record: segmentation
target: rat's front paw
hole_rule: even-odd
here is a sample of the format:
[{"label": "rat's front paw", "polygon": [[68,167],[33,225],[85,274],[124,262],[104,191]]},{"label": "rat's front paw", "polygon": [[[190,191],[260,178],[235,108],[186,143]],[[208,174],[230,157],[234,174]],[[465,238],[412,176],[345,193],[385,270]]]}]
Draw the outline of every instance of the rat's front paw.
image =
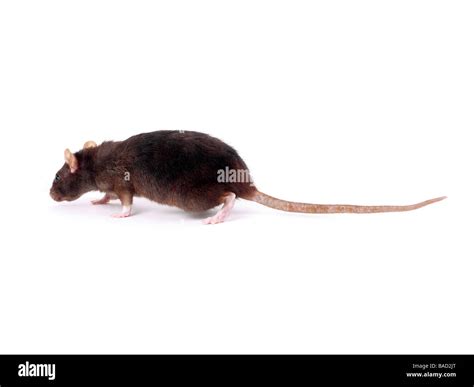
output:
[{"label": "rat's front paw", "polygon": [[94,205],[103,205],[109,203],[109,202],[111,199],[111,197],[107,194],[105,194],[101,199],[93,200],[90,202]]},{"label": "rat's front paw", "polygon": [[131,212],[123,212],[125,213],[112,214],[111,216],[114,218],[125,218],[131,216]]},{"label": "rat's front paw", "polygon": [[103,199],[93,200],[92,199],[91,204],[94,205],[104,205],[109,203],[109,201],[102,198]]}]

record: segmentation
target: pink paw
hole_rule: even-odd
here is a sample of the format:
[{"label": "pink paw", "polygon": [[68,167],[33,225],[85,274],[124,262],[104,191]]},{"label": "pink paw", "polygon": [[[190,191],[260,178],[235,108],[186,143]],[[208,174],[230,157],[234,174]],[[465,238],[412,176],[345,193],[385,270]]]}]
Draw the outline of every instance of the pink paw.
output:
[{"label": "pink paw", "polygon": [[124,212],[126,213],[121,213],[110,215],[114,218],[125,218],[130,216],[131,214],[131,212]]},{"label": "pink paw", "polygon": [[91,203],[93,205],[103,205],[108,203],[109,201],[110,200],[99,199],[97,200],[92,200]]},{"label": "pink paw", "polygon": [[213,217],[210,217],[205,219],[201,222],[206,225],[212,224],[215,224],[215,222],[213,222]]},{"label": "pink paw", "polygon": [[225,221],[226,217],[219,213],[215,215],[215,216],[207,218],[203,220],[203,223],[207,225],[211,224],[215,224],[222,223]]}]

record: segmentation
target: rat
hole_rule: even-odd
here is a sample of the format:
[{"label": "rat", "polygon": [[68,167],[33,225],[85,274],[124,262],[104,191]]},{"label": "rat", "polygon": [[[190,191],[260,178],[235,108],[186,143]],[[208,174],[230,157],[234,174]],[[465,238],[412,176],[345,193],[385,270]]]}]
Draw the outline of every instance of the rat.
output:
[{"label": "rat", "polygon": [[221,209],[214,215],[205,219],[204,224],[214,224],[224,222],[232,209],[237,198],[253,201],[271,208],[288,212],[325,214],[334,213],[373,213],[411,211],[445,199],[441,197],[410,205],[396,206],[377,205],[369,206],[338,204],[319,204],[301,203],[277,199],[258,190],[252,180],[247,166],[235,149],[218,139],[200,132],[162,130],[135,135],[123,141],[106,141],[99,145],[92,141],[87,141],[79,152],[73,153],[67,148],[64,152],[65,163],[55,176],[49,195],[56,201],[73,201],[89,191],[99,191],[105,193],[102,198],[91,202],[95,205],[102,205],[117,199],[122,203],[122,212],[112,216],[122,218],[130,216],[134,197],[143,197],[158,203],[177,207],[189,212],[201,212],[222,205]]}]

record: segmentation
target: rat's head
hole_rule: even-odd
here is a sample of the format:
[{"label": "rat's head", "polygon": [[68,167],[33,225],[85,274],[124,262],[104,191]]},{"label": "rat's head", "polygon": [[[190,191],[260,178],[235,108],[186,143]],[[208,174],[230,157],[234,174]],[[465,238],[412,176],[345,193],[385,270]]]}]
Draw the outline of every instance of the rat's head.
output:
[{"label": "rat's head", "polygon": [[77,199],[85,193],[95,189],[95,183],[92,168],[92,148],[98,147],[93,141],[89,141],[84,144],[84,149],[74,154],[68,149],[64,150],[65,163],[60,170],[56,174],[50,192],[50,196],[56,201],[72,201]]}]

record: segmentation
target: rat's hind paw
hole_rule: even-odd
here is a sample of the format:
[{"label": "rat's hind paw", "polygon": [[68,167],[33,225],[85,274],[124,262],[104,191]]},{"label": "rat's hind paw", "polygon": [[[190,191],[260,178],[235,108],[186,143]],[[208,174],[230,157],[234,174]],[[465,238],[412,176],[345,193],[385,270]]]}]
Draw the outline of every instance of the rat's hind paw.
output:
[{"label": "rat's hind paw", "polygon": [[223,219],[221,219],[215,216],[207,218],[202,221],[204,225],[215,224],[221,223],[225,220]]},{"label": "rat's hind paw", "polygon": [[216,224],[221,223],[225,221],[229,215],[230,212],[234,205],[236,196],[233,192],[227,194],[224,198],[224,206],[219,210],[217,214],[204,220],[203,219],[203,223],[207,225],[210,224]]}]

